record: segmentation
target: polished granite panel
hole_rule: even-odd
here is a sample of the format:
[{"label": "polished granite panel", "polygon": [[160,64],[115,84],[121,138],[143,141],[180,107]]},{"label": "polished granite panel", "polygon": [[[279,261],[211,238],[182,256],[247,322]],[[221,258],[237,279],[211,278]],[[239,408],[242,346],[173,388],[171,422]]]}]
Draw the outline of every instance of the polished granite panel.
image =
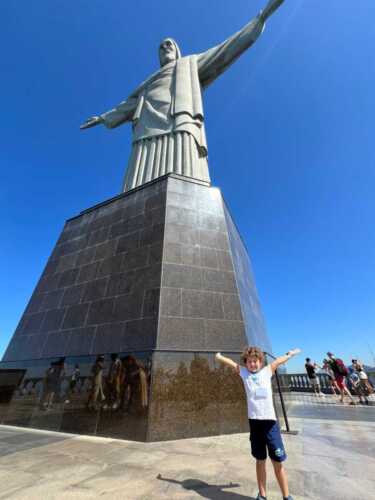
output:
[{"label": "polished granite panel", "polygon": [[104,406],[99,419],[96,431],[96,435],[139,441],[146,441],[147,437],[149,402],[150,400],[151,368],[151,357],[150,353],[144,352],[137,352],[136,356],[130,355],[121,355],[122,367],[123,373],[119,387],[107,376],[106,397],[108,401]]},{"label": "polished granite panel", "polygon": [[204,349],[206,348],[205,335],[205,319],[190,318],[160,317],[158,333],[159,336],[158,341],[160,344],[160,348],[170,349],[175,350]]},{"label": "polished granite panel", "polygon": [[234,270],[231,257],[222,197],[218,189],[170,178],[168,182],[164,238],[164,250],[160,299],[159,325],[157,344],[158,348],[182,350],[220,350],[224,349],[241,350],[247,343]]},{"label": "polished granite panel", "polygon": [[[128,348],[151,349],[155,344],[160,291],[167,178],[138,190],[128,193],[88,210],[77,217],[67,221],[63,230],[4,356],[4,361],[45,358],[52,356],[69,356],[110,353],[115,345],[120,349]],[[118,333],[116,329],[111,330],[107,325],[123,323],[120,338],[111,338]],[[137,335],[133,340],[130,335]]]},{"label": "polished granite panel", "polygon": [[229,370],[215,364],[214,355],[217,351],[230,353],[233,358],[248,342],[268,346],[248,255],[218,189],[170,176],[92,208],[67,222],[6,352],[0,369],[26,370],[23,379],[7,403],[0,398],[0,419],[5,423],[72,432],[149,441],[247,431],[242,384]]},{"label": "polished granite panel", "polygon": [[[152,373],[152,389],[149,413],[148,436],[148,441],[156,441],[170,439],[178,439],[248,431],[248,425],[245,398],[242,383],[239,377],[234,374],[232,370],[216,363],[213,353],[203,353],[198,351],[187,353],[181,352],[155,353],[153,358]],[[238,360],[236,354],[226,353],[231,357]]]},{"label": "polished granite panel", "polygon": [[257,292],[250,258],[244,243],[240,235],[226,206],[224,204],[224,210],[227,223],[230,244],[235,273],[237,287],[241,304],[242,314],[246,330],[247,343],[250,345],[255,345],[263,349],[264,351],[272,353],[272,348],[266,330],[264,319]]},{"label": "polished granite panel", "polygon": [[13,368],[6,368],[6,365],[0,366],[0,422],[2,422],[9,408],[9,405],[16,390],[23,379],[25,374],[25,370],[21,369]]},{"label": "polished granite panel", "polygon": [[110,352],[118,352],[122,350],[125,342],[125,334],[126,322],[113,322],[108,324],[99,325],[96,329],[95,335],[92,343],[91,350],[92,353],[102,353],[107,350]]},{"label": "polished granite panel", "polygon": [[16,362],[0,363],[0,423],[10,425],[84,434],[91,434],[126,439],[146,441],[147,419],[150,395],[151,361],[151,353],[143,352],[126,352],[101,357],[87,356],[43,359],[24,362]]}]

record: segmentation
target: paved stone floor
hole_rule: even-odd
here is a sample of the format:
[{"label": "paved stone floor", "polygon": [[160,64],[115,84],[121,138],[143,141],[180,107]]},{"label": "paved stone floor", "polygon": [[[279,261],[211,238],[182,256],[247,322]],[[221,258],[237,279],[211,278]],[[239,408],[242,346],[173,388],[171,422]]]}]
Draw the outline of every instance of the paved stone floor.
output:
[{"label": "paved stone floor", "polygon": [[357,406],[353,407],[349,405],[348,398],[345,398],[344,404],[339,402],[338,397],[328,396],[321,397],[307,393],[291,393],[287,399],[290,406],[288,414],[295,417],[313,419],[341,420],[356,421],[364,421],[375,422],[375,395],[369,396],[369,406],[359,404],[356,397]]},{"label": "paved stone floor", "polygon": [[[82,437],[0,426],[0,499],[55,500],[59,499],[168,500],[190,499],[233,500],[254,500],[257,492],[253,461],[249,454],[248,435],[242,434],[148,444],[91,437]],[[366,499],[375,500],[375,407],[346,407],[311,400],[311,404],[295,404],[291,410],[290,427],[299,431],[298,435],[283,435],[289,457],[286,463],[294,499],[337,500]],[[268,500],[281,499],[270,466]]]}]

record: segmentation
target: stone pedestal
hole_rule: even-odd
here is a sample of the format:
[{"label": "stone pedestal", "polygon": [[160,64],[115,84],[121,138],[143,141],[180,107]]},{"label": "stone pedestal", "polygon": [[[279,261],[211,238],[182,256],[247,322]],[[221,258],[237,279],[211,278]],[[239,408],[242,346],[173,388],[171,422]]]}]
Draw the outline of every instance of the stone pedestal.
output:
[{"label": "stone pedestal", "polygon": [[[0,365],[1,370],[25,370],[25,374],[12,398],[0,412],[1,423],[149,441],[236,432],[248,430],[241,382],[227,369],[214,363],[214,353],[220,351],[236,358],[245,345],[252,344],[270,350],[253,278],[249,256],[218,189],[174,175],[169,175],[89,209],[67,222]],[[102,386],[93,367],[98,355],[104,355]],[[121,362],[111,367],[115,358],[115,353]],[[101,388],[106,399],[102,401]]]}]

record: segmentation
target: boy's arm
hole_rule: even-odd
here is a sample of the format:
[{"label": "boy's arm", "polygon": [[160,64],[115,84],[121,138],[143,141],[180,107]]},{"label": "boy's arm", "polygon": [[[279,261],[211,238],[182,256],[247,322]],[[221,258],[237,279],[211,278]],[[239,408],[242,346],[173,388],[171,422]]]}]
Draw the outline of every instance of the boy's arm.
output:
[{"label": "boy's arm", "polygon": [[290,351],[289,351],[283,356],[279,357],[271,363],[271,367],[272,373],[275,373],[276,369],[281,365],[285,363],[294,356],[300,353],[302,351],[299,349],[295,349]]},{"label": "boy's arm", "polygon": [[240,370],[240,368],[238,364],[231,359],[222,355],[220,354],[222,353],[217,353],[215,357],[216,360],[230,367],[238,374],[239,374]]}]

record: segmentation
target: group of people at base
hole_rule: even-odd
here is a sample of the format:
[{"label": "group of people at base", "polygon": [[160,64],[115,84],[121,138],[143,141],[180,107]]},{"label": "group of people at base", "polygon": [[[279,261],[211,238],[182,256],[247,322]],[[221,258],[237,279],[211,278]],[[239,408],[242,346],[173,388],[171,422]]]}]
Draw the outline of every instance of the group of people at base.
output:
[{"label": "group of people at base", "polygon": [[335,357],[332,352],[327,352],[327,358],[324,359],[321,366],[314,362],[310,358],[306,358],[305,367],[310,384],[314,391],[319,396],[324,396],[320,386],[320,380],[317,371],[321,370],[328,375],[332,394],[339,394],[339,402],[343,403],[346,395],[349,399],[349,405],[356,405],[355,394],[359,399],[359,403],[369,405],[368,397],[375,391],[372,386],[364,369],[363,364],[356,359],[352,359],[351,365],[347,367],[342,359]]},{"label": "group of people at base", "polygon": [[96,360],[91,370],[92,378],[92,385],[86,405],[87,409],[96,411],[100,409],[109,410],[119,410],[130,411],[135,399],[139,400],[137,406],[141,409],[147,408],[148,402],[148,379],[146,371],[133,356],[127,355],[122,358],[114,352],[111,356],[111,361],[107,377],[104,377],[105,367],[105,357],[102,355],[97,356]]},{"label": "group of people at base", "polygon": [[[109,367],[106,367],[106,359],[104,355],[98,355],[91,369],[88,399],[85,406],[89,410],[122,410],[126,412],[133,410],[140,412],[148,406],[148,375],[146,370],[136,358],[130,355],[120,358],[119,354],[111,354]],[[71,375],[67,376],[66,358],[62,356],[59,360],[51,362],[45,373],[39,405],[41,410],[51,410],[56,402],[70,404],[78,383],[87,377],[82,376],[79,365],[75,364]],[[67,388],[63,388],[63,381],[68,382]]]},{"label": "group of people at base", "polygon": [[267,453],[272,462],[275,474],[284,500],[292,500],[289,490],[287,475],[283,463],[287,458],[275,412],[273,403],[271,379],[277,368],[288,361],[292,357],[299,353],[300,349],[295,349],[276,359],[270,364],[264,365],[264,354],[259,348],[250,346],[244,349],[242,356],[243,366],[238,365],[235,361],[218,353],[215,355],[218,361],[232,368],[241,377],[246,393],[250,434],[251,452],[256,461],[256,473],[259,492],[256,500],[266,500],[266,465]]}]

